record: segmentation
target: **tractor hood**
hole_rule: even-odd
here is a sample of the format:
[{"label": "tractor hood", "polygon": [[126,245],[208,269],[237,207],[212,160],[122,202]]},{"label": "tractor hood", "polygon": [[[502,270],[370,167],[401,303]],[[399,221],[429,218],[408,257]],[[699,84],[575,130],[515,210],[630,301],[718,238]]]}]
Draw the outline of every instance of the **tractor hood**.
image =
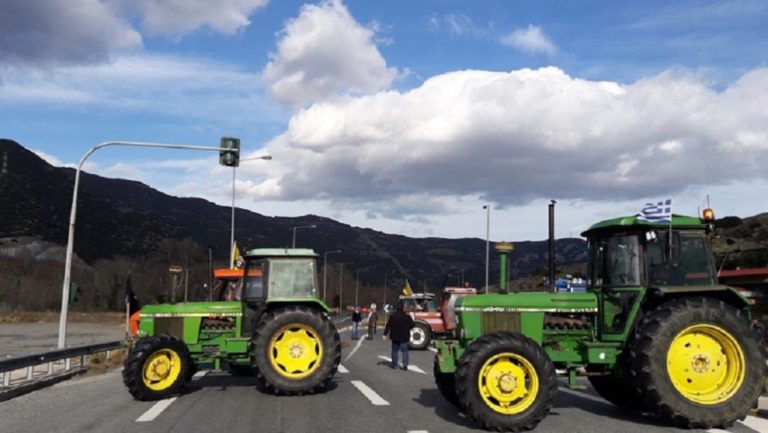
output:
[{"label": "tractor hood", "polygon": [[461,297],[457,302],[455,312],[534,312],[557,313],[593,313],[598,311],[598,303],[596,294],[591,292],[581,293],[559,293],[537,292],[526,292],[524,293],[496,294]]},{"label": "tractor hood", "polygon": [[171,304],[145,305],[141,310],[141,317],[190,317],[227,316],[234,317],[242,315],[242,302],[233,301],[231,302],[194,302]]}]

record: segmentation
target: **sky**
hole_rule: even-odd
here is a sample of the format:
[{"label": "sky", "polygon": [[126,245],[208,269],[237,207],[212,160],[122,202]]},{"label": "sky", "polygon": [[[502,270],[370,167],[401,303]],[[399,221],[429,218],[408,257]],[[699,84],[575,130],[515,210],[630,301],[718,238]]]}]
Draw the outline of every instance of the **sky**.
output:
[{"label": "sky", "polygon": [[[768,210],[768,2],[757,0],[709,1],[574,1],[332,0],[312,2],[283,0],[0,0],[0,137],[15,140],[56,166],[73,166],[95,144],[115,140],[217,146],[222,135],[241,138],[243,161],[236,171],[236,205],[269,216],[322,215],[351,225],[415,237],[486,238],[486,217],[492,241],[543,240],[547,235],[547,203],[556,199],[556,236],[574,238],[596,221],[639,212],[646,202],[672,198],[674,213],[694,215],[710,203],[717,216],[751,216]],[[111,147],[97,151],[85,164],[86,171],[109,177],[135,179],[174,196],[201,197],[221,205],[232,205],[232,168],[219,166],[216,152]]]}]

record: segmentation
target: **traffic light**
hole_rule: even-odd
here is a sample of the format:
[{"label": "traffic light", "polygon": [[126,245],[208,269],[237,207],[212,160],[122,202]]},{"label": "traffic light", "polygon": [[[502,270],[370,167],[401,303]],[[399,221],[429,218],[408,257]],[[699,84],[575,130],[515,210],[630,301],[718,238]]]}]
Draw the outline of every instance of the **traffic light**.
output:
[{"label": "traffic light", "polygon": [[236,167],[239,165],[240,148],[240,141],[238,138],[230,137],[222,137],[220,147],[220,164],[225,166]]},{"label": "traffic light", "polygon": [[79,301],[80,291],[80,289],[77,283],[73,282],[71,282],[70,287],[69,298],[69,303],[71,304],[75,303]]}]

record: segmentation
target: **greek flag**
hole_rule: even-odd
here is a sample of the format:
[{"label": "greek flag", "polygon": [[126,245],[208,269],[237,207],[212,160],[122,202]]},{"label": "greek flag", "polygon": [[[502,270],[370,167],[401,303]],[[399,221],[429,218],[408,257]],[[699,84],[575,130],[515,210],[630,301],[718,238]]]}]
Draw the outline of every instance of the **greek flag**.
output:
[{"label": "greek flag", "polygon": [[636,215],[638,220],[651,223],[657,223],[664,222],[671,223],[672,211],[672,199],[666,199],[655,203],[646,203],[641,212]]}]

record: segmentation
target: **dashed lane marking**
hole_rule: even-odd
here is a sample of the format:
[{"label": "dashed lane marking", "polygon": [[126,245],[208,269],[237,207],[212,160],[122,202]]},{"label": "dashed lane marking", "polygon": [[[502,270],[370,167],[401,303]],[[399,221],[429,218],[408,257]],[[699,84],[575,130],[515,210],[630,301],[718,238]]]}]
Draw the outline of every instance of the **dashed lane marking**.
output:
[{"label": "dashed lane marking", "polygon": [[138,418],[137,417],[136,422],[149,422],[154,420],[158,416],[169,406],[178,398],[176,397],[171,398],[159,401]]},{"label": "dashed lane marking", "polygon": [[768,420],[749,415],[743,420],[739,422],[759,432],[768,432]]},{"label": "dashed lane marking", "polygon": [[429,350],[433,352],[436,353],[439,351],[436,348],[432,347],[428,347],[428,351]]},{"label": "dashed lane marking", "polygon": [[408,430],[407,433],[430,433],[426,430]]},{"label": "dashed lane marking", "polygon": [[344,366],[340,364],[339,364],[338,368],[338,372],[344,374],[349,373],[349,370]]},{"label": "dashed lane marking", "polygon": [[[768,421],[754,416],[747,416],[744,420],[736,422],[759,432],[768,432]],[[575,395],[575,396],[597,402],[611,405],[611,403],[604,399],[591,395],[587,393],[574,390],[561,386],[559,390],[568,394]],[[707,433],[730,433],[728,430],[716,429],[708,429]]]},{"label": "dashed lane marking", "polygon": [[594,396],[587,393],[571,389],[564,386],[559,386],[559,391],[569,394],[573,395],[596,402],[611,405],[611,403],[606,400],[599,397]]},{"label": "dashed lane marking", "polygon": [[[408,365],[408,371],[410,371],[422,374],[428,374],[423,370],[421,369],[417,366],[410,364],[412,365]],[[377,357],[379,358],[386,361],[390,363],[393,361],[390,357],[382,356],[381,355]]]},{"label": "dashed lane marking", "polygon": [[[176,397],[171,398],[159,401],[151,407],[138,418],[137,417],[136,422],[149,422],[154,420],[158,416],[174,402],[178,398]],[[201,370],[196,373],[192,376],[192,380],[197,380],[201,378],[211,371],[209,370]]]},{"label": "dashed lane marking", "polygon": [[344,362],[347,362],[355,353],[359,348],[363,342],[365,340],[362,338],[360,339],[359,339],[356,345],[353,349],[347,356],[344,360]]},{"label": "dashed lane marking", "polygon": [[386,406],[390,405],[390,403],[377,394],[374,390],[367,386],[364,382],[355,380],[350,382],[354,386],[374,405],[379,406]]}]

